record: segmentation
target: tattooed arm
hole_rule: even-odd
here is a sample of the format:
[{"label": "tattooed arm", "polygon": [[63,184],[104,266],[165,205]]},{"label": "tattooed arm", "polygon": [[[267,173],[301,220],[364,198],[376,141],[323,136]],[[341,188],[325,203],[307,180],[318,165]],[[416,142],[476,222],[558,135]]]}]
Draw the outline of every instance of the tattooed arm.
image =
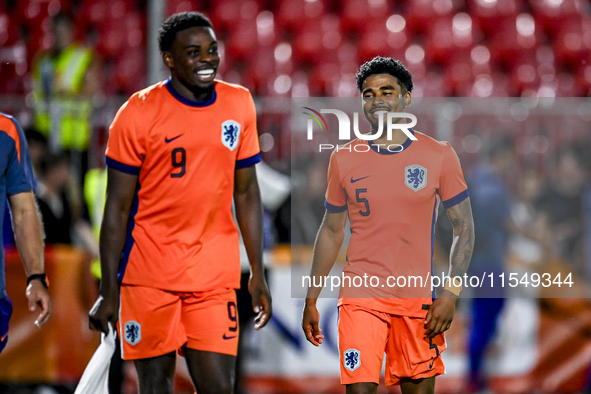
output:
[{"label": "tattooed arm", "polygon": [[[470,202],[469,197],[447,210],[448,216],[453,226],[453,242],[450,254],[450,277],[458,276],[462,278],[467,271],[470,263],[474,242],[474,227]],[[455,306],[458,297],[448,290],[444,289],[439,297],[432,305],[426,317],[425,322],[426,331],[425,335],[432,338],[448,329],[451,325],[455,310]]]}]

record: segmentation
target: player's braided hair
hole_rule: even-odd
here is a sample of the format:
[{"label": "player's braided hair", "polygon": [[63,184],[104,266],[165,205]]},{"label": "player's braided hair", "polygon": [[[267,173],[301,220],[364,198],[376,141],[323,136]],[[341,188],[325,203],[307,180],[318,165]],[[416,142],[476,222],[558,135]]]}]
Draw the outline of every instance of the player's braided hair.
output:
[{"label": "player's braided hair", "polygon": [[397,78],[398,82],[404,90],[404,93],[412,91],[413,85],[412,76],[406,67],[401,62],[390,57],[386,57],[376,56],[371,60],[363,64],[356,74],[356,78],[359,91],[362,91],[362,83],[370,76],[376,74],[389,74]]},{"label": "player's braided hair", "polygon": [[213,28],[213,27],[209,19],[203,14],[196,12],[181,12],[171,16],[164,21],[158,32],[159,34],[158,40],[160,52],[169,51],[171,48],[177,33],[177,32],[194,27],[206,27]]}]

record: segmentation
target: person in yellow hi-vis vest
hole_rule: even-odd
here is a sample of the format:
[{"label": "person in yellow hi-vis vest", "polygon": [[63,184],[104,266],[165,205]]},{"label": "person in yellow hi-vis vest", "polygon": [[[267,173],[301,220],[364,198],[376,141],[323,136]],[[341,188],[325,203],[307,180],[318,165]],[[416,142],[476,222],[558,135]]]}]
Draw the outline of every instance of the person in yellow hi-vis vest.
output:
[{"label": "person in yellow hi-vis vest", "polygon": [[[93,168],[86,173],[84,180],[84,197],[87,205],[93,232],[97,240],[99,239],[100,229],[103,216],[106,198],[107,182],[107,168]],[[123,370],[123,361],[121,358],[120,343],[118,338],[116,338],[116,349],[111,360],[109,371],[109,380],[108,385],[110,394],[119,394],[122,392]],[[95,258],[91,264],[91,273],[96,279],[98,284],[102,276],[100,262],[99,258]]]},{"label": "person in yellow hi-vis vest", "polygon": [[66,14],[60,13],[52,18],[52,32],[53,44],[50,49],[37,54],[33,62],[33,94],[35,110],[34,127],[48,138],[49,146],[51,150],[55,151],[59,149],[73,150],[83,152],[87,150],[91,133],[90,118],[92,111],[92,96],[98,92],[100,87],[97,59],[92,49],[75,42],[74,25],[72,19]]},{"label": "person in yellow hi-vis vest", "polygon": [[[97,240],[99,239],[100,230],[104,209],[106,197],[107,179],[107,173],[106,168],[95,168],[88,171],[85,176],[84,185],[84,197],[87,205],[92,227],[93,233]],[[93,260],[91,267],[91,271],[93,275],[97,280],[101,280],[101,271],[99,259],[97,258]]]}]

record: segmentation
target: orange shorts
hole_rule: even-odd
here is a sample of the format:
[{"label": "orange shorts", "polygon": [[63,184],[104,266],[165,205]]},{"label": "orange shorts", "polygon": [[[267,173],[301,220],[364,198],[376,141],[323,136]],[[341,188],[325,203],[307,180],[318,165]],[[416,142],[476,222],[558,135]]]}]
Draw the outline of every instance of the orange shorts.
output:
[{"label": "orange shorts", "polygon": [[417,379],[433,377],[445,373],[445,369],[440,354],[446,347],[444,335],[440,334],[431,340],[424,336],[424,318],[416,318],[394,315],[351,304],[339,306],[339,316],[338,323],[341,384],[350,384],[366,382],[379,383],[384,353],[386,354],[385,380],[387,385],[393,385],[400,384],[400,379],[404,378]]},{"label": "orange shorts", "polygon": [[127,360],[156,357],[175,351],[185,344],[188,348],[232,355],[237,355],[239,329],[235,289],[223,289],[207,292],[175,292],[140,286],[121,285],[120,294],[120,311],[118,329],[121,340],[122,359]]}]

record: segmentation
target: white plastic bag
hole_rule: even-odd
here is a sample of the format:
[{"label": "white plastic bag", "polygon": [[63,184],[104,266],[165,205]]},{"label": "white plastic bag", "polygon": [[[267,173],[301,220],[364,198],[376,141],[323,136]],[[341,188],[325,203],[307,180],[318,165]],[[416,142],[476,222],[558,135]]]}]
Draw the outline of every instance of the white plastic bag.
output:
[{"label": "white plastic bag", "polygon": [[115,350],[115,342],[116,332],[109,323],[109,334],[102,334],[101,342],[87,366],[75,391],[75,394],[108,394],[108,379],[110,363]]}]

